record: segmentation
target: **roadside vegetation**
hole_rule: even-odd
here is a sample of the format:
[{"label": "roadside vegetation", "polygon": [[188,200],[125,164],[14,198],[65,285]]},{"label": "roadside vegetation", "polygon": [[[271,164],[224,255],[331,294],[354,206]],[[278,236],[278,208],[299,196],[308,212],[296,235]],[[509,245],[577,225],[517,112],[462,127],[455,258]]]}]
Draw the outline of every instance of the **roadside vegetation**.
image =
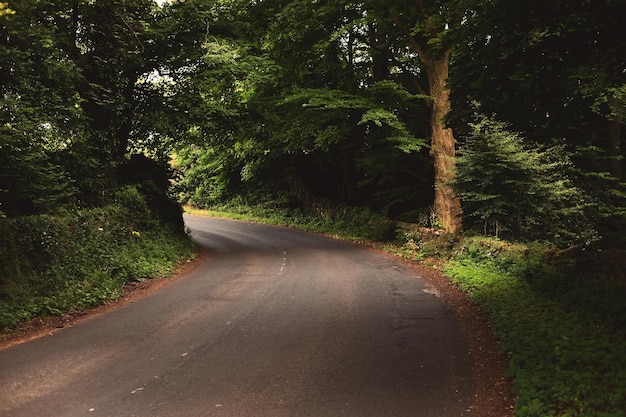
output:
[{"label": "roadside vegetation", "polygon": [[117,192],[115,202],[99,208],[63,211],[53,214],[24,216],[11,219],[0,219],[0,235],[4,237],[0,242],[0,328],[6,328],[34,318],[74,312],[102,304],[120,296],[126,283],[170,275],[178,263],[193,256],[194,248],[183,230],[182,223],[168,222],[158,216],[149,208],[144,196],[134,187],[130,186]]},{"label": "roadside vegetation", "polygon": [[2,0],[0,4],[0,255],[0,328],[39,316],[83,309],[116,297],[125,283],[170,273],[174,264],[194,253],[181,221],[179,203],[214,210],[212,214],[289,225],[363,242],[385,242],[391,252],[436,265],[488,313],[495,332],[512,359],[510,373],[518,396],[516,414],[525,417],[562,416],[625,417],[626,403],[624,283],[626,236],[626,33],[621,26],[622,5],[613,0],[585,2],[506,0],[400,0],[328,1],[170,0],[161,5],[153,0],[68,1]]},{"label": "roadside vegetation", "polygon": [[[273,208],[266,204],[250,205],[240,199],[204,210],[186,207],[190,214],[218,216],[299,228],[374,245],[406,259],[418,261],[440,270],[487,314],[495,335],[510,358],[508,377],[512,378],[516,417],[572,416],[621,417],[626,416],[626,305],[625,252],[617,250],[596,250],[582,247],[563,249],[546,242],[511,242],[479,234],[451,235],[434,228],[415,224],[384,221],[369,211],[343,207],[328,208],[323,216],[281,208]],[[396,232],[395,238],[389,238],[390,223]]]},{"label": "roadside vegetation", "polygon": [[592,252],[581,249],[564,251],[545,243],[511,243],[491,237],[469,236],[453,239],[444,235],[431,240],[409,232],[401,253],[412,259],[424,260],[430,257],[444,261],[441,270],[486,313],[503,349],[510,357],[508,376],[512,378],[514,393],[517,397],[515,405],[516,416],[592,416],[617,417],[626,415],[626,304],[626,291],[624,251]]}]

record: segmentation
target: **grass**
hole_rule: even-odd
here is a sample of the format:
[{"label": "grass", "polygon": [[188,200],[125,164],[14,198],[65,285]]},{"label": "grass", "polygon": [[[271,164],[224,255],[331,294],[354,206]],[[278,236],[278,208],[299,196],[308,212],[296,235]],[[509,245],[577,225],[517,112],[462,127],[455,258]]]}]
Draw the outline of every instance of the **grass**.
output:
[{"label": "grass", "polygon": [[[584,272],[591,270],[580,263],[580,259],[592,259],[596,256],[561,255],[557,249],[543,243],[521,244],[478,236],[470,237],[434,234],[432,230],[405,226],[399,233],[399,240],[378,245],[397,255],[436,265],[486,313],[497,337],[510,359],[509,375],[516,395],[515,411],[516,417],[626,417],[626,294],[626,285],[622,282],[605,282],[602,277]],[[347,226],[340,213],[321,220],[301,213],[273,212],[268,217],[266,211],[248,207],[234,213],[227,208],[212,212],[188,210],[195,213],[293,226],[316,232],[330,233],[338,237],[370,242],[381,236],[389,236],[385,222],[380,222],[385,230],[376,230],[376,221]],[[351,218],[364,218],[351,214]]]},{"label": "grass", "polygon": [[121,202],[103,208],[70,212],[59,215],[32,216],[0,220],[0,234],[4,238],[0,243],[0,328],[6,328],[34,318],[78,311],[102,304],[121,295],[124,285],[129,282],[166,276],[172,273],[177,263],[193,256],[194,249],[188,237],[183,232],[181,223],[179,230],[159,219],[151,212],[140,194],[133,190],[124,190],[118,197]]},{"label": "grass", "polygon": [[509,377],[513,378],[513,386],[517,397],[515,409],[517,416],[624,416],[626,408],[626,332],[610,324],[610,318],[602,320],[574,307],[563,299],[538,290],[513,272],[505,272],[492,262],[477,261],[462,258],[448,261],[445,271],[459,287],[467,292],[471,300],[480,305],[490,318],[496,337],[501,340],[503,349],[510,355]]}]

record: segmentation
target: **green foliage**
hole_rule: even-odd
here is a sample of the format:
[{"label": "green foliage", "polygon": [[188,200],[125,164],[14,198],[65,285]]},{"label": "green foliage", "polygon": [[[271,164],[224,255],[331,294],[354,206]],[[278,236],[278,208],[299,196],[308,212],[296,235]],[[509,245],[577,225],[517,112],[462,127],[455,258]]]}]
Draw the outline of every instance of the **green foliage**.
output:
[{"label": "green foliage", "polygon": [[187,206],[187,211],[197,215],[207,214],[233,218],[238,220],[257,221],[271,224],[294,227],[313,232],[337,235],[355,241],[388,241],[396,239],[397,230],[397,224],[385,216],[377,213],[367,208],[342,205],[328,201],[315,203],[311,210],[307,211],[292,207],[289,195],[285,193],[279,194],[268,194],[244,197],[239,196],[220,204],[215,204],[199,209]]},{"label": "green foliage", "polygon": [[28,147],[24,149],[9,140],[10,136],[6,135],[0,139],[0,182],[2,189],[0,189],[0,207],[6,216],[14,216],[22,214],[36,214],[56,211],[65,205],[72,204],[76,191],[73,186],[73,182],[63,167],[57,164],[44,152]]},{"label": "green foliage", "polygon": [[[156,4],[151,0],[112,0],[104,3],[83,0],[57,2],[33,0],[22,0],[10,3],[0,16],[0,66],[4,75],[0,81],[0,146],[2,153],[0,168],[2,212],[11,216],[52,212],[63,206],[94,207],[110,202],[117,186],[115,175],[117,165],[123,162],[132,146],[150,154],[156,154],[143,146],[150,141],[146,138],[163,137],[156,131],[164,126],[150,122],[164,98],[155,95],[149,77],[158,64],[156,57],[162,53],[157,44],[161,33],[154,30],[158,17]],[[151,142],[163,158],[163,146],[158,147]],[[139,118],[137,109],[146,111]]]},{"label": "green foliage", "polygon": [[621,416],[626,408],[626,349],[624,328],[626,313],[622,300],[626,293],[625,287],[597,281],[580,274],[580,268],[563,268],[563,258],[559,263],[549,264],[555,250],[548,246],[513,244],[491,238],[477,237],[463,240],[454,250],[452,259],[445,268],[446,274],[487,313],[504,351],[510,354],[509,376],[513,378],[513,385],[517,397],[515,407],[517,416],[532,417],[553,416]]},{"label": "green foliage", "polygon": [[[577,175],[568,179],[594,204],[590,220],[602,239],[601,244],[606,247],[625,244],[622,238],[625,217],[616,213],[624,204],[624,137],[623,132],[624,86],[626,82],[625,55],[617,52],[626,47],[626,37],[620,27],[620,3],[610,0],[571,4],[565,1],[535,2],[513,0],[469,2],[471,11],[465,15],[464,23],[455,34],[457,38],[449,82],[453,110],[448,119],[455,131],[467,133],[473,110],[468,104],[477,100],[483,113],[496,115],[514,131],[522,132],[526,140],[550,146],[555,138],[563,138],[562,146],[570,157]],[[614,198],[617,191],[623,197]]]},{"label": "green foliage", "polygon": [[158,218],[147,204],[144,196],[134,187],[129,187],[117,193],[117,203],[99,209],[68,211],[57,215],[23,216],[12,219],[0,219],[0,234],[4,237],[0,242],[0,327],[7,327],[35,317],[74,311],[90,307],[119,296],[126,282],[167,275],[178,261],[190,256],[193,249],[188,238],[182,231],[182,224],[177,227]]},{"label": "green foliage", "polygon": [[227,198],[230,184],[228,176],[229,170],[226,165],[229,161],[222,155],[217,154],[214,149],[211,148],[204,150],[196,146],[190,146],[181,150],[177,155],[176,163],[185,174],[182,180],[176,187],[179,193],[179,199],[185,204],[201,207],[205,207],[222,201]]},{"label": "green foliage", "polygon": [[[174,88],[185,102],[178,102],[172,113],[179,119],[182,112],[190,130],[179,135],[189,142],[178,149],[180,155],[188,153],[184,146],[196,147],[192,152],[203,152],[206,157],[195,159],[196,167],[181,163],[181,168],[195,178],[186,184],[183,199],[203,204],[203,199],[228,198],[241,191],[241,187],[259,188],[268,183],[292,191],[288,179],[295,170],[301,182],[315,198],[327,198],[351,205],[373,202],[377,209],[393,206],[393,212],[432,199],[429,179],[420,179],[421,174],[431,175],[424,157],[427,153],[426,131],[419,121],[427,120],[427,112],[422,109],[424,96],[399,78],[374,76],[369,60],[373,52],[367,41],[368,25],[375,25],[367,18],[362,6],[333,1],[323,5],[294,1],[281,5],[272,2],[258,3],[241,8],[239,2],[231,1],[214,8],[207,2],[198,2],[196,14],[190,12],[191,26],[202,25],[202,17],[212,22],[210,35],[199,33],[184,46],[195,61],[173,62],[170,71],[180,76]],[[178,13],[189,7],[181,3],[172,5],[171,11]],[[199,196],[190,187],[192,182],[199,185]],[[217,166],[225,172],[216,174]]]},{"label": "green foliage", "polygon": [[581,191],[574,186],[572,181],[573,171],[567,154],[562,146],[543,148],[527,145],[521,136],[507,130],[506,125],[480,116],[479,121],[471,126],[473,131],[460,148],[457,160],[457,177],[455,189],[462,202],[465,219],[469,228],[479,228],[484,234],[496,236],[507,236],[528,239],[546,239],[559,244],[578,242],[590,243],[594,238],[594,231],[589,227],[585,218],[586,201]]},{"label": "green foliage", "polygon": [[0,2],[0,16],[12,14],[16,13],[12,10],[8,7],[8,4],[4,2]]}]

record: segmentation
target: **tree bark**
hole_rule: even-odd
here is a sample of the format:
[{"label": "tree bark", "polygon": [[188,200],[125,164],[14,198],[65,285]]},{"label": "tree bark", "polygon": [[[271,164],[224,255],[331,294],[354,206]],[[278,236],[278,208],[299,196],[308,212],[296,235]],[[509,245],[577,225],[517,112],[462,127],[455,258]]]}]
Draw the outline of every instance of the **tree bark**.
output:
[{"label": "tree bark", "polygon": [[[460,232],[462,228],[461,216],[462,211],[460,201],[455,195],[452,187],[456,176],[455,146],[456,142],[452,129],[444,127],[444,119],[450,110],[451,106],[449,98],[450,93],[447,87],[450,59],[450,49],[440,50],[438,46],[431,46],[426,38],[413,35],[409,29],[408,24],[401,19],[396,19],[396,24],[403,29],[411,48],[416,52],[428,78],[429,89],[427,103],[431,111],[430,127],[431,131],[431,147],[430,154],[434,162],[434,186],[435,190],[434,205],[434,210],[443,229],[452,233]],[[424,12],[424,5],[421,0],[417,0],[419,10]]]},{"label": "tree bark", "polygon": [[456,141],[451,128],[445,128],[444,119],[450,109],[449,91],[446,85],[449,69],[450,51],[448,50],[434,57],[428,55],[420,54],[420,59],[425,68],[429,83],[429,94],[432,102],[430,126],[431,130],[431,145],[430,154],[434,161],[434,183],[435,189],[434,210],[445,231],[454,233],[461,230],[461,208],[460,201],[455,195],[452,188],[456,173],[455,148]]}]

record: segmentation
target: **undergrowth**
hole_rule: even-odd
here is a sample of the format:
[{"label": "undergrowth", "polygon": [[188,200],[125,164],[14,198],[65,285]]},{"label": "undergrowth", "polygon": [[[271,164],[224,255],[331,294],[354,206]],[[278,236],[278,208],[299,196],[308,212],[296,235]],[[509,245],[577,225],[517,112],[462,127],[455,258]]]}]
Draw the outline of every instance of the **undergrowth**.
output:
[{"label": "undergrowth", "polygon": [[193,214],[209,215],[217,217],[226,217],[237,220],[262,222],[268,224],[297,227],[302,230],[328,234],[354,241],[382,241],[396,238],[396,223],[370,209],[343,205],[317,205],[315,213],[307,212],[299,208],[277,207],[275,202],[249,204],[239,198],[219,205],[214,205],[207,209],[199,209],[189,206],[185,207],[186,212]]},{"label": "undergrowth", "polygon": [[510,357],[508,376],[512,378],[514,392],[517,396],[515,408],[516,417],[570,416],[626,417],[626,287],[621,283],[604,281],[601,276],[585,273],[580,261],[591,257],[575,253],[566,253],[543,243],[521,244],[478,236],[460,238],[443,235],[425,242],[415,243],[418,238],[411,236],[408,245],[423,248],[421,255],[435,256],[445,261],[443,271],[460,288],[488,315],[496,337],[501,341],[502,348]]},{"label": "undergrowth", "polygon": [[0,242],[0,328],[4,328],[38,317],[77,311],[100,304],[120,296],[125,283],[169,275],[178,261],[192,256],[193,248],[188,237],[184,232],[181,223],[179,229],[173,225],[160,219],[149,209],[143,196],[133,186],[118,192],[117,203],[102,208],[69,212],[57,215],[28,216],[11,219],[0,219],[0,234],[3,238]]}]

